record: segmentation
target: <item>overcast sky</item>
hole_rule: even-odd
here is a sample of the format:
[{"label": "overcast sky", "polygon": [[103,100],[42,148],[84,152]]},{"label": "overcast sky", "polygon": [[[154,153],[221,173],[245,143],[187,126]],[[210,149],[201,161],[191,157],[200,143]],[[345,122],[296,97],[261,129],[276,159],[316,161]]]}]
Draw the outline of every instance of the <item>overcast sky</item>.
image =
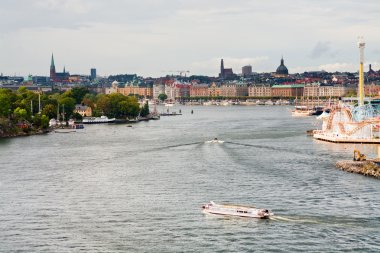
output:
[{"label": "overcast sky", "polygon": [[0,73],[7,75],[49,75],[50,57],[54,52],[56,71],[62,71],[64,66],[72,74],[89,74],[90,68],[95,67],[100,76],[121,73],[136,73],[143,76],[163,76],[173,71],[188,70],[192,74],[198,74],[216,76],[219,72],[220,59],[224,57],[225,67],[232,67],[235,73],[241,73],[241,66],[251,64],[254,72],[274,72],[283,54],[287,68],[292,73],[314,70],[339,71],[356,71],[358,67],[358,50],[356,44],[358,35],[363,35],[366,42],[365,57],[367,63],[372,63],[374,70],[380,69],[380,2],[376,0],[264,0],[88,0],[0,0]]}]

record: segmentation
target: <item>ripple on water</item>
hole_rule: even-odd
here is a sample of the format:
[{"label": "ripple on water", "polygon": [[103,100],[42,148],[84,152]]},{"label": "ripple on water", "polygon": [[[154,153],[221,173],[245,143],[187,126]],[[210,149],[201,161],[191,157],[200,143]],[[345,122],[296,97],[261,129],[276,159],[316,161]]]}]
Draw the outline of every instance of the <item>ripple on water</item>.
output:
[{"label": "ripple on water", "polygon": [[[352,147],[315,141],[305,135],[305,131],[314,127],[313,118],[293,119],[285,107],[197,107],[194,114],[190,114],[190,107],[182,107],[183,115],[134,125],[133,129],[120,125],[95,125],[86,127],[83,134],[62,135],[52,134],[0,141],[0,160],[8,162],[0,164],[0,245],[1,251],[48,252],[221,252],[377,252],[380,248],[379,236],[380,222],[380,186],[377,180],[334,169],[335,160],[351,158]],[[270,209],[276,214],[272,220],[260,220],[202,214],[201,205],[209,201],[251,204]],[[224,144],[203,143],[215,137],[224,140]],[[377,153],[375,149],[365,146],[359,146],[367,154]]]}]

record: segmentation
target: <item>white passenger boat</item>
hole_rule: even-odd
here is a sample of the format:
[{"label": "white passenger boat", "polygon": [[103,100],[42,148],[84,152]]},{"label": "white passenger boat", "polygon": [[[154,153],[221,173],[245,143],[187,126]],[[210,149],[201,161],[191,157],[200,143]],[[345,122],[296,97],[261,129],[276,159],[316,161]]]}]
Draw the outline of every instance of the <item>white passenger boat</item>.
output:
[{"label": "white passenger boat", "polygon": [[83,118],[82,123],[85,124],[92,124],[107,123],[111,123],[115,122],[116,119],[114,118],[109,119],[107,116],[102,116],[100,117],[87,117]]},{"label": "white passenger boat", "polygon": [[264,219],[269,218],[274,215],[273,214],[272,212],[266,209],[259,209],[253,206],[234,205],[228,204],[217,204],[212,201],[209,201],[211,202],[202,206],[204,212],[206,213],[222,215],[237,216],[242,217],[259,218]]}]

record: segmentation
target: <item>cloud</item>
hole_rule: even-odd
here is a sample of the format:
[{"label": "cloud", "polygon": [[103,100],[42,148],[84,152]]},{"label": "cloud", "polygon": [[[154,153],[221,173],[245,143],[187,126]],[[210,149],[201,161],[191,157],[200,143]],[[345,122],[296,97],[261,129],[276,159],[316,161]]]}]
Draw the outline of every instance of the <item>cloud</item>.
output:
[{"label": "cloud", "polygon": [[[357,72],[359,68],[359,64],[348,63],[336,62],[338,63],[333,63],[323,64],[316,66],[300,66],[289,69],[291,73],[301,73],[311,71],[321,71],[323,70],[329,72]],[[380,69],[380,62],[372,62],[371,64],[373,70],[377,70]],[[364,71],[368,71],[370,63],[366,63],[365,65],[364,63]]]},{"label": "cloud", "polygon": [[325,56],[334,57],[336,56],[338,51],[332,49],[331,42],[329,41],[324,41],[326,42],[319,41],[315,46],[312,51],[311,54],[311,58],[319,58]]},{"label": "cloud", "polygon": [[70,12],[76,13],[79,14],[84,14],[89,12],[92,8],[90,3],[82,0],[40,0],[34,3],[36,7],[41,9],[45,9],[49,11]]}]

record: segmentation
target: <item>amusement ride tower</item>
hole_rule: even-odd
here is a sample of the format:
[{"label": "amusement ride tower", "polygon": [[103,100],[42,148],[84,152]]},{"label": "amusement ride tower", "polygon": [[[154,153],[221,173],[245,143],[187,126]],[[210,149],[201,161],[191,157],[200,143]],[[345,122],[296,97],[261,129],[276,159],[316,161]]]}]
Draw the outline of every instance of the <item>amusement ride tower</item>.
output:
[{"label": "amusement ride tower", "polygon": [[359,56],[360,61],[359,74],[359,106],[363,106],[364,104],[364,78],[363,71],[364,57],[364,53],[365,43],[363,37],[359,37],[358,45],[359,49],[360,57]]}]

